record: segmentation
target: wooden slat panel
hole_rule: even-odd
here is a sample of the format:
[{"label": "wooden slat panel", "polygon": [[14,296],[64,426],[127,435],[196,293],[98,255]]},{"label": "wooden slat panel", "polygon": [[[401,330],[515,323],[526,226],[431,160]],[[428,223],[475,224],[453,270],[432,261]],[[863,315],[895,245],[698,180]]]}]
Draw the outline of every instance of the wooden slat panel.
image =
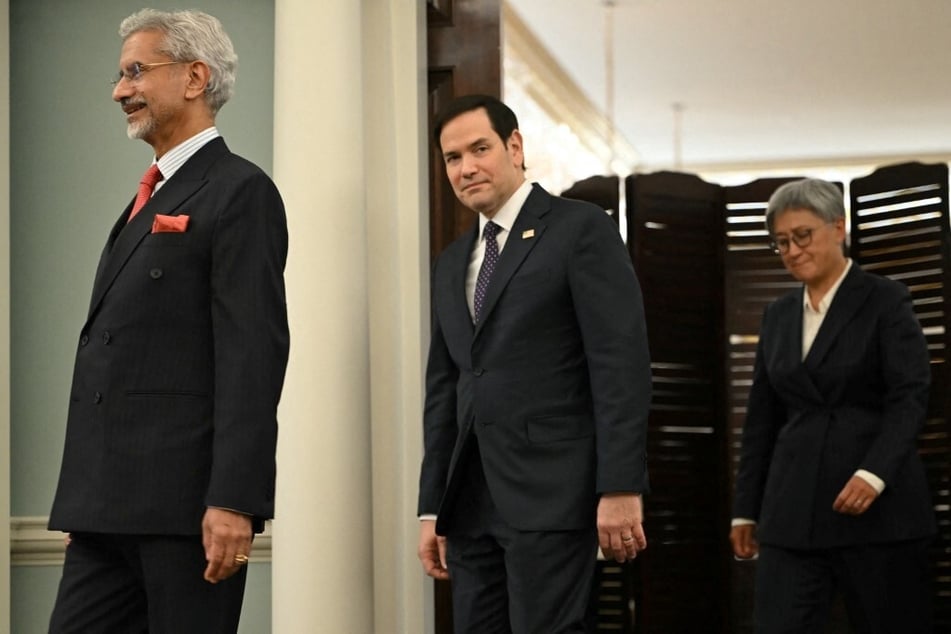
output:
[{"label": "wooden slat panel", "polygon": [[635,630],[635,614],[638,601],[635,594],[633,568],[629,565],[618,564],[613,561],[599,561],[597,565],[596,578],[596,587],[593,593],[592,601],[596,617],[595,632],[607,634],[633,634]]},{"label": "wooden slat panel", "polygon": [[951,285],[951,239],[949,235],[948,166],[943,164],[907,163],[883,168],[851,183],[851,254],[865,269],[903,281],[911,290],[915,309],[924,329],[932,362],[932,386],[928,418],[919,439],[919,450],[925,463],[939,525],[939,535],[932,548],[934,588],[935,632],[951,632],[951,386],[949,382],[947,353],[951,339],[951,318],[947,310]]},{"label": "wooden slat panel", "polygon": [[[765,226],[765,215],[768,199],[778,187],[795,178],[773,178],[758,180],[745,185],[724,188],[725,237],[723,289],[725,300],[724,324],[726,355],[722,357],[727,381],[725,387],[728,412],[724,468],[731,504],[740,453],[741,440],[762,314],[767,305],[799,284],[792,279],[779,258],[768,247],[769,238]],[[731,632],[738,634],[752,632],[753,590],[755,563],[734,561],[728,552]]]},{"label": "wooden slat panel", "polygon": [[727,589],[723,550],[726,539],[725,484],[721,477],[723,430],[722,372],[717,360],[722,354],[720,323],[723,310],[721,286],[722,202],[721,188],[691,175],[666,172],[629,177],[626,182],[629,247],[643,290],[652,364],[654,394],[648,432],[648,455],[653,493],[647,498],[645,524],[650,547],[636,560],[637,578],[636,590],[642,598],[635,613],[639,632],[717,632],[726,621]]},{"label": "wooden slat panel", "polygon": [[620,179],[616,176],[593,176],[574,183],[570,188],[561,193],[561,196],[593,203],[611,214],[612,220],[618,221]]},{"label": "wooden slat panel", "polygon": [[726,187],[724,191],[726,235],[724,274],[726,356],[724,360],[728,379],[729,435],[730,441],[727,451],[729,458],[729,487],[732,496],[735,472],[739,460],[740,442],[760,325],[763,312],[768,304],[800,284],[791,278],[779,258],[768,247],[769,238],[765,226],[765,215],[768,199],[778,187],[795,178],[773,178],[758,180],[742,186]]}]

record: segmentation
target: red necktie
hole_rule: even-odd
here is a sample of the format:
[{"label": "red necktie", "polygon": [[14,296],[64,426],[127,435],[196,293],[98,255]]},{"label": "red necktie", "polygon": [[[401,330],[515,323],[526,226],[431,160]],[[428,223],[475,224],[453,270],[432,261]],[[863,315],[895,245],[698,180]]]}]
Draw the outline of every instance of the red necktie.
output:
[{"label": "red necktie", "polygon": [[163,177],[156,163],[152,164],[142,177],[138,191],[129,219],[130,222],[150,198],[154,190],[156,184],[161,181]]}]

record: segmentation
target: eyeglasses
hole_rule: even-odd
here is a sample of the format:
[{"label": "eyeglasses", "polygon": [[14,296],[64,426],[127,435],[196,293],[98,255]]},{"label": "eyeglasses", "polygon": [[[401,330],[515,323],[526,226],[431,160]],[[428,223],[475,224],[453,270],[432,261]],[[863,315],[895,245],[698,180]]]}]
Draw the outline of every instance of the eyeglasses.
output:
[{"label": "eyeglasses", "polygon": [[125,69],[118,72],[116,76],[111,80],[111,84],[115,86],[123,79],[133,82],[139,80],[144,73],[155,68],[163,66],[176,64],[189,63],[184,61],[165,61],[167,62],[146,63],[134,62]]},{"label": "eyeglasses", "polygon": [[786,255],[789,251],[791,243],[802,249],[810,245],[812,240],[813,233],[818,228],[797,228],[792,231],[789,237],[782,236],[773,239],[769,244],[770,249],[775,253],[781,255]]}]

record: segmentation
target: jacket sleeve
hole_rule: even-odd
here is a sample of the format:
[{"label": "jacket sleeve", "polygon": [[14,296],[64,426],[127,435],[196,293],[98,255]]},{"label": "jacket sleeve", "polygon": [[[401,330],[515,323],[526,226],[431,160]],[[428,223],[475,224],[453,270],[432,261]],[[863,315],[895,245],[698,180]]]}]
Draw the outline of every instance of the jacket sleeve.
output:
[{"label": "jacket sleeve", "polygon": [[[426,373],[426,392],[423,421],[424,453],[420,474],[418,515],[437,513],[445,489],[451,457],[456,440],[458,425],[456,420],[457,412],[457,398],[456,393],[459,371],[449,352],[439,320],[434,291],[432,299],[431,338]],[[432,277],[436,279],[436,267],[440,264],[438,259]]]},{"label": "jacket sleeve", "polygon": [[862,461],[861,467],[881,478],[887,485],[894,480],[895,475],[910,453],[917,452],[917,438],[926,419],[931,377],[929,354],[920,324],[913,311],[910,293],[905,287],[896,285],[891,288],[898,288],[891,301],[886,303],[879,314],[878,337],[884,393],[881,430]]},{"label": "jacket sleeve", "polygon": [[596,488],[598,493],[617,492],[649,492],[646,452],[646,441],[652,386],[650,359],[642,294],[629,255],[612,220],[601,211],[592,212],[588,209],[572,254],[569,269],[569,281],[575,313],[582,338],[589,375],[596,432],[597,467]]},{"label": "jacket sleeve", "polygon": [[769,307],[766,308],[762,321],[754,364],[753,381],[748,397],[746,416],[743,429],[740,462],[736,478],[733,512],[732,517],[758,520],[764,491],[778,431],[785,421],[786,415],[784,407],[770,380],[764,356],[764,339],[770,334],[767,327]]},{"label": "jacket sleeve", "polygon": [[207,505],[231,509],[265,519],[273,517],[277,426],[276,413],[288,357],[289,339],[283,272],[287,253],[287,233],[284,207],[276,187],[262,171],[236,176],[238,183],[229,183],[223,194],[212,247],[210,312],[214,342],[214,362],[215,374],[213,463],[206,499]]}]

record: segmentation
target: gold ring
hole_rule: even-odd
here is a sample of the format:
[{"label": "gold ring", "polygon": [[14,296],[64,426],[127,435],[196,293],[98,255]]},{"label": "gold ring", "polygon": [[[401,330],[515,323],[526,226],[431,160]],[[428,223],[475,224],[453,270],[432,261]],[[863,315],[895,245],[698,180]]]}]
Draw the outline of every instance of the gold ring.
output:
[{"label": "gold ring", "polygon": [[244,565],[248,563],[249,559],[248,555],[242,554],[236,554],[234,557],[234,561],[235,565]]},{"label": "gold ring", "polygon": [[627,543],[634,541],[634,537],[633,536],[629,536],[625,537],[622,536],[622,542]]}]

